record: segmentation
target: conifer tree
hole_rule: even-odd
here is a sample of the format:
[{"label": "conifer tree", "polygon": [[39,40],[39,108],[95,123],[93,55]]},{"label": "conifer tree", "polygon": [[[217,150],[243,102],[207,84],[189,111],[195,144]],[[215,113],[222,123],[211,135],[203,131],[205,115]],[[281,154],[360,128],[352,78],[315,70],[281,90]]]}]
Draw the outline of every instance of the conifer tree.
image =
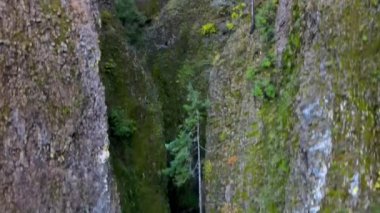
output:
[{"label": "conifer tree", "polygon": [[[166,144],[166,148],[173,157],[173,159],[170,163],[170,167],[164,170],[164,174],[174,178],[174,182],[177,186],[181,186],[192,177],[196,175],[192,167],[193,166],[192,161],[196,154],[197,159],[196,167],[198,171],[197,171],[199,191],[199,204],[200,212],[202,212],[202,194],[201,161],[200,151],[201,147],[200,142],[200,123],[205,113],[204,113],[208,106],[209,105],[207,101],[201,100],[200,93],[193,88],[191,84],[189,84],[188,89],[187,102],[184,106],[187,116],[183,124],[181,125],[179,134],[171,143]],[[196,153],[192,151],[196,148]]]}]

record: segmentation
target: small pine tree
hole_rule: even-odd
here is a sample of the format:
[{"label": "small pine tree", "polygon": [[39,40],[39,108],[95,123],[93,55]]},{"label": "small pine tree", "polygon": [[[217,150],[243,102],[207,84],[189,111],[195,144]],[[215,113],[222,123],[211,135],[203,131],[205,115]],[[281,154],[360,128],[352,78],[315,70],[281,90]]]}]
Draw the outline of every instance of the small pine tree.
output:
[{"label": "small pine tree", "polygon": [[168,144],[165,145],[170,154],[174,156],[174,159],[170,162],[170,166],[164,170],[164,174],[165,174],[174,178],[174,182],[177,186],[181,186],[192,176],[191,169],[191,146],[192,142],[191,135],[185,131],[181,130],[177,138]]},{"label": "small pine tree", "polygon": [[181,186],[189,180],[194,175],[192,167],[192,161],[194,154],[192,151],[195,146],[197,149],[197,153],[196,153],[198,161],[197,163],[198,173],[199,195],[200,196],[199,200],[200,212],[202,212],[202,200],[201,171],[200,148],[200,123],[202,119],[204,113],[208,106],[208,102],[201,100],[200,93],[193,88],[191,84],[189,84],[188,89],[187,101],[188,103],[183,106],[187,113],[187,116],[183,124],[180,128],[180,131],[176,139],[166,145],[166,148],[169,152],[174,158],[170,163],[169,167],[163,171],[163,173],[173,178],[174,178],[174,182],[177,186]]},{"label": "small pine tree", "polygon": [[189,84],[187,89],[188,91],[187,100],[187,104],[184,105],[184,109],[186,110],[187,116],[184,122],[180,127],[180,131],[176,138],[169,143],[165,145],[170,154],[174,157],[169,166],[163,173],[171,177],[173,177],[177,186],[181,186],[193,175],[192,168],[192,163],[193,155],[192,151],[196,141],[198,133],[197,130],[197,126],[200,122],[203,116],[205,110],[209,105],[207,101],[203,101],[200,97],[200,93],[193,88],[191,84]]}]

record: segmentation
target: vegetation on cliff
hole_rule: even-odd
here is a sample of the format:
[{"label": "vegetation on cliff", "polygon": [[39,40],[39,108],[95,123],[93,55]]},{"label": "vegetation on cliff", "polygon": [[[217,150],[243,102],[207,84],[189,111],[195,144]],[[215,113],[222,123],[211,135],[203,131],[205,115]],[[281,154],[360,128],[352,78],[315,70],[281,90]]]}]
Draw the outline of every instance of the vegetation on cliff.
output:
[{"label": "vegetation on cliff", "polygon": [[[191,83],[203,99],[209,97],[211,104],[206,117],[201,123],[201,143],[207,147],[202,155],[206,157],[203,168],[206,185],[206,208],[208,212],[245,212],[318,211],[323,208],[327,213],[337,209],[347,210],[376,208],[379,181],[377,158],[379,112],[378,107],[379,81],[378,62],[378,37],[375,32],[378,28],[379,1],[361,2],[357,0],[351,0],[352,5],[333,1],[334,8],[328,10],[326,1],[307,2],[286,0],[273,0],[255,1],[255,30],[253,34],[249,34],[252,19],[247,1],[237,1],[169,0],[156,17],[150,16],[148,20],[139,13],[131,1],[117,0],[118,11],[116,18],[107,11],[103,11],[102,61],[101,65],[103,78],[107,89],[107,101],[109,108],[111,141],[115,171],[118,177],[123,205],[135,211],[143,211],[147,203],[153,202],[156,210],[160,205],[158,200],[165,199],[165,189],[168,180],[168,193],[172,212],[196,211],[196,180],[189,178],[190,146],[194,125],[188,127],[188,111],[181,106],[186,105],[187,85]],[[160,152],[150,159],[142,152],[153,153],[158,148]],[[171,179],[158,174],[166,167]],[[163,145],[170,142],[168,146],[168,163]],[[147,139],[148,130],[154,129],[155,135]],[[157,5],[157,0],[138,7]],[[135,182],[147,188],[141,190],[134,186]],[[146,194],[152,189],[157,189],[160,193]],[[126,42],[140,48],[136,52]],[[117,17],[122,24],[114,25]],[[148,177],[145,171],[153,171]],[[340,28],[331,31],[335,25]],[[282,35],[280,28],[286,28]],[[126,63],[126,58],[133,63]]]},{"label": "vegetation on cliff", "polygon": [[[100,43],[102,54],[100,64],[100,73],[106,89],[106,101],[108,109],[111,161],[117,182],[117,186],[120,197],[122,212],[169,212],[166,194],[166,181],[159,175],[159,171],[166,167],[166,155],[163,136],[161,106],[158,101],[152,79],[143,66],[144,62],[129,44],[137,41],[135,36],[141,33],[135,23],[135,17],[139,16],[137,11],[130,12],[114,15],[114,10],[103,8],[101,12],[102,24]],[[118,1],[119,11],[131,2],[126,1],[123,3]],[[129,29],[124,26],[130,27],[133,32],[125,33]],[[119,23],[121,18],[124,24]]]}]

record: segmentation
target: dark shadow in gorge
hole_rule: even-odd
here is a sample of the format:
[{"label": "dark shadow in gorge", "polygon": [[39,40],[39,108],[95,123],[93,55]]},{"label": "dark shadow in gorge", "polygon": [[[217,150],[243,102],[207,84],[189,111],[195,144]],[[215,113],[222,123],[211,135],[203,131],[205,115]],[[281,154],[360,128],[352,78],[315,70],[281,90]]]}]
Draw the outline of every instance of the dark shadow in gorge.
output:
[{"label": "dark shadow in gorge", "polygon": [[[198,212],[198,202],[197,183],[195,178],[186,185],[180,188],[173,185],[171,181],[159,174],[167,165],[167,154],[164,148],[164,143],[173,139],[177,133],[177,128],[182,121],[184,116],[182,106],[185,100],[183,90],[173,87],[177,71],[182,64],[169,64],[168,69],[157,74],[148,61],[147,65],[141,54],[149,44],[145,42],[155,42],[144,40],[144,32],[147,25],[154,25],[151,18],[147,18],[136,10],[136,6],[129,7],[134,0],[119,0],[125,2],[114,8],[113,0],[109,0],[106,8],[101,8],[102,30],[100,38],[102,55],[100,66],[102,80],[106,90],[106,101],[108,109],[111,161],[116,179],[122,208],[122,212],[168,212],[170,207],[171,212],[179,213],[184,212]],[[180,46],[181,51],[184,55],[189,45]],[[159,53],[154,56],[154,63],[163,56]],[[153,79],[149,78],[150,74],[153,74]],[[179,61],[181,57],[174,59]]]}]

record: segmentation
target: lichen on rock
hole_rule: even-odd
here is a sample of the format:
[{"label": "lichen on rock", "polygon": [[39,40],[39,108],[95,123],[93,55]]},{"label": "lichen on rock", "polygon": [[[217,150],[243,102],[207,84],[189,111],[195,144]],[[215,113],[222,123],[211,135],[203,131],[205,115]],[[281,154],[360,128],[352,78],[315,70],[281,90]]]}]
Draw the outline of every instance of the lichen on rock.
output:
[{"label": "lichen on rock", "polygon": [[97,161],[96,158],[108,144],[104,91],[98,73],[98,63],[100,55],[98,46],[96,4],[90,1],[84,1],[79,4],[75,1],[50,1],[1,1],[0,6],[1,17],[0,22],[1,29],[0,40],[5,41],[0,44],[0,94],[1,130],[0,139],[1,143],[0,168],[1,183],[0,208],[6,212],[37,211],[45,212],[52,211],[56,212],[65,211],[118,212],[118,202],[113,190],[112,178],[107,160]]}]

